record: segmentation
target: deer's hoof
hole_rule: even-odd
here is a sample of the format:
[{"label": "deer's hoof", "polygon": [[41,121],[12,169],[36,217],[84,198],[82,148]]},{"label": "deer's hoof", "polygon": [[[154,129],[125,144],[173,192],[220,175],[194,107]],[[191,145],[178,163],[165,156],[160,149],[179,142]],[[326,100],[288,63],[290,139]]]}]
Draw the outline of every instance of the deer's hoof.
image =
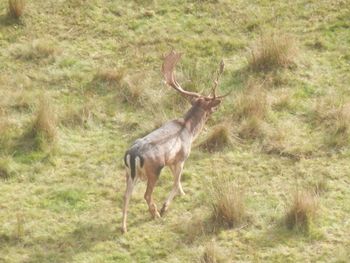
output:
[{"label": "deer's hoof", "polygon": [[121,230],[122,234],[128,233],[127,232],[127,228],[126,227],[122,227]]},{"label": "deer's hoof", "polygon": [[162,216],[162,218],[167,210],[167,207],[165,203],[162,207],[162,209],[160,211],[160,216]]},{"label": "deer's hoof", "polygon": [[179,193],[180,196],[185,196],[186,195],[184,191],[182,190],[180,190]]},{"label": "deer's hoof", "polygon": [[161,217],[158,211],[155,211],[153,218],[155,219],[159,219]]}]

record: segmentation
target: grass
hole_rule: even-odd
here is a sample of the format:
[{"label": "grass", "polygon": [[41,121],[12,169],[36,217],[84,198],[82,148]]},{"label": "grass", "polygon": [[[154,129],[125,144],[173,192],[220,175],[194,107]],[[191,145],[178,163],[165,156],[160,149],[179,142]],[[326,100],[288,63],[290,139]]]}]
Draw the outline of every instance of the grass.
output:
[{"label": "grass", "polygon": [[249,68],[254,71],[269,71],[274,69],[292,67],[295,63],[295,58],[297,53],[296,48],[296,43],[290,35],[280,34],[275,33],[273,34],[267,34],[261,35],[259,40],[251,50],[250,56],[248,59]]},{"label": "grass", "polygon": [[217,126],[213,127],[211,132],[207,138],[202,142],[199,145],[200,148],[206,151],[211,152],[220,151],[227,147],[228,147],[232,145],[232,141],[230,133],[228,127],[222,124]]},{"label": "grass", "polygon": [[214,263],[225,262],[224,258],[221,251],[220,250],[215,243],[216,242],[211,241],[210,243],[209,241],[205,247],[203,254],[200,261],[202,263]]},{"label": "grass", "polygon": [[40,137],[49,142],[54,142],[57,138],[57,125],[56,114],[51,102],[49,98],[45,97],[41,97],[40,100],[39,107],[36,114],[37,114],[32,127],[32,132],[36,137]]},{"label": "grass", "polygon": [[[0,102],[0,172],[5,178],[0,178],[0,262],[195,262],[212,259],[233,262],[347,262],[350,226],[348,221],[350,197],[349,176],[350,172],[347,111],[349,74],[349,11],[346,1],[297,1],[292,3],[280,1],[190,1],[130,1],[118,5],[107,0],[63,1],[38,1],[26,1],[24,13],[19,20],[8,17],[8,1],[0,1]],[[122,236],[119,231],[125,180],[122,161],[125,150],[134,140],[169,120],[182,116],[190,106],[181,96],[164,84],[160,72],[162,55],[173,49],[184,53],[176,71],[177,79],[183,88],[209,94],[220,59],[225,60],[225,70],[221,78],[218,93],[232,92],[210,118],[196,144],[208,140],[217,127],[226,126],[213,138],[221,146],[213,151],[207,151],[194,147],[185,165],[182,183],[186,196],[174,198],[169,215],[157,221],[150,220],[144,198],[145,184],[140,183],[136,186],[130,205],[128,234]],[[296,173],[299,185],[305,185],[316,194],[321,206],[307,234],[298,234],[279,222],[293,206],[293,197],[289,200],[290,186],[295,184]],[[231,188],[222,183],[216,193],[228,198],[222,198],[216,211],[230,211],[229,215],[241,215],[238,200],[244,204],[244,214],[250,214],[240,224],[233,220],[215,222],[208,183],[214,174],[227,179]],[[173,178],[169,170],[164,168],[154,192],[155,201],[159,208],[171,190]],[[225,134],[233,145],[225,146]],[[46,98],[39,106],[42,93]]]},{"label": "grass", "polygon": [[246,211],[244,191],[238,185],[233,182],[227,177],[214,178],[210,192],[210,198],[212,201],[211,207],[212,205],[213,218],[216,224],[220,226],[232,228],[241,225],[245,221],[246,217]]},{"label": "grass", "polygon": [[307,192],[296,192],[294,195],[293,200],[288,211],[287,212],[285,218],[285,222],[288,229],[295,229],[298,231],[309,231],[310,228],[317,214],[318,206],[317,197],[311,193]]}]

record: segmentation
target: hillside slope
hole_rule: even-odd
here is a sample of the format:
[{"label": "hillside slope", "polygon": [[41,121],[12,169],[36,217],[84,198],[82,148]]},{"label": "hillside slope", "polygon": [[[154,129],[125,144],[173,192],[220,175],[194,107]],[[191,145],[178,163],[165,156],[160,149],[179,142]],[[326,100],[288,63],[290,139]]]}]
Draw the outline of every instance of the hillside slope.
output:
[{"label": "hillside slope", "polygon": [[[332,1],[299,0],[294,2],[278,1],[150,1],[67,0],[53,1],[27,1],[23,16],[18,20],[8,17],[6,0],[0,4],[0,262],[349,262],[350,258],[350,102],[350,2],[346,0]],[[139,183],[130,203],[127,235],[120,234],[121,210],[125,181],[122,160],[125,151],[132,141],[157,127],[167,120],[180,117],[189,106],[178,94],[164,85],[160,72],[162,56],[172,48],[184,54],[177,71],[179,81],[186,89],[209,92],[220,60],[224,59],[226,66],[220,85],[221,92],[233,91],[208,122],[185,165],[182,184],[186,195],[175,199],[165,217],[157,221],[151,220],[143,195],[146,184]],[[241,223],[225,225],[213,222],[213,199],[218,188],[212,184],[226,181],[238,188],[246,213]],[[302,229],[284,224],[286,214],[292,206],[293,195],[302,191],[310,192],[316,201],[314,214]],[[159,208],[172,188],[172,176],[166,168],[161,174],[154,196]],[[221,129],[219,136],[227,136],[226,147],[217,148],[198,146]]]}]

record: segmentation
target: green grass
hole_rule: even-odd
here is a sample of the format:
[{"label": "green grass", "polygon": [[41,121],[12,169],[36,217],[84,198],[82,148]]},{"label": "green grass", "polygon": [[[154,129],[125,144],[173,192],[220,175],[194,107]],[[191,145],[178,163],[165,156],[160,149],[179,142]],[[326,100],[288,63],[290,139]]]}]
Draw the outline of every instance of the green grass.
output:
[{"label": "green grass", "polygon": [[[348,121],[350,40],[349,5],[347,1],[319,1],[299,0],[293,3],[280,1],[121,1],[94,0],[78,1],[26,1],[25,11],[19,20],[10,19],[6,0],[0,4],[0,262],[198,262],[215,257],[224,262],[349,262],[350,144]],[[150,131],[165,121],[182,115],[189,105],[162,83],[160,71],[162,55],[172,49],[185,53],[177,71],[178,81],[189,90],[209,92],[219,62],[223,58],[226,64],[220,87],[222,92],[233,91],[208,122],[197,143],[209,137],[214,127],[224,123],[232,144],[210,153],[195,146],[186,164],[183,177],[183,186],[186,196],[174,200],[166,216],[158,221],[151,220],[143,195],[146,184],[138,184],[131,201],[128,223],[129,231],[125,236],[120,233],[122,199],[125,183],[122,161],[124,152],[132,141]],[[231,178],[244,192],[248,221],[239,226],[210,231],[210,210],[212,203],[207,194],[207,186],[213,174]],[[272,71],[249,70],[250,49],[260,44],[263,37],[272,34],[291,35],[298,48],[292,67],[274,67]],[[318,211],[308,232],[291,231],[284,224],[285,211],[289,211],[291,196],[297,189],[312,190],[318,195]],[[51,128],[55,131],[54,147],[25,147],[36,144],[36,138],[23,136],[33,128],[42,94],[49,98],[49,104],[57,116]],[[159,208],[171,189],[172,179],[170,170],[164,169],[153,195]],[[250,82],[259,87],[259,92],[249,90]],[[257,136],[247,134],[253,128],[258,131]],[[330,98],[332,103],[316,108]],[[192,229],[195,222],[204,229]]]}]

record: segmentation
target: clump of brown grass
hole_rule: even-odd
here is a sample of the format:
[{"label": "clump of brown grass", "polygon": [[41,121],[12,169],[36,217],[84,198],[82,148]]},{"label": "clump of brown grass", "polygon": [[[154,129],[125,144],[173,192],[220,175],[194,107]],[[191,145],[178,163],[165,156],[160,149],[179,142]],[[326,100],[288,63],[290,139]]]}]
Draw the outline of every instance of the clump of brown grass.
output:
[{"label": "clump of brown grass", "polygon": [[285,90],[282,90],[272,98],[271,105],[272,109],[278,111],[289,110],[293,110],[294,107],[293,102],[289,93]]},{"label": "clump of brown grass", "polygon": [[25,6],[25,0],[10,0],[8,1],[9,7],[9,14],[12,18],[19,19],[23,14]]},{"label": "clump of brown grass", "polygon": [[56,141],[57,137],[57,121],[55,113],[51,102],[45,95],[40,98],[38,109],[35,117],[29,128],[18,141],[17,147],[19,147],[24,151],[41,149],[42,150],[47,149],[51,149],[51,145],[52,147]]},{"label": "clump of brown grass", "polygon": [[289,158],[295,160],[299,160],[302,158],[306,158],[313,154],[319,146],[319,142],[313,137],[306,140],[305,135],[309,135],[309,130],[305,127],[299,125],[298,120],[291,120],[281,120],[273,125],[266,126],[264,132],[264,136],[261,142],[261,148],[265,153],[277,155]]},{"label": "clump of brown grass", "polygon": [[83,104],[81,107],[80,105],[74,106],[72,105],[67,108],[62,119],[61,118],[61,122],[64,126],[71,127],[80,127],[84,126],[85,127],[89,122],[93,118],[92,105],[88,104]]},{"label": "clump of brown grass", "polygon": [[13,166],[12,166],[9,158],[1,158],[0,161],[0,179],[1,179],[5,180],[10,178],[14,175],[14,171]]},{"label": "clump of brown grass", "polygon": [[39,109],[38,109],[36,118],[33,125],[33,128],[36,134],[41,135],[48,139],[50,141],[54,141],[56,138],[57,134],[57,130],[56,115],[50,100],[46,97],[41,97],[40,100]]},{"label": "clump of brown grass", "polygon": [[325,193],[329,188],[328,182],[327,181],[325,177],[322,177],[322,178],[312,183],[311,186],[313,189],[314,193],[318,196],[319,196]]},{"label": "clump of brown grass", "polygon": [[114,68],[105,68],[107,69],[102,69],[98,71],[95,75],[94,79],[113,84],[120,84],[120,83],[124,77],[124,73],[122,70],[118,70]]},{"label": "clump of brown grass", "polygon": [[213,230],[211,224],[210,224],[208,216],[206,215],[201,211],[196,210],[190,215],[186,215],[177,223],[174,226],[175,231],[177,231],[183,234],[185,239],[185,242],[189,243],[193,243],[194,241],[202,236],[204,236],[213,232]]},{"label": "clump of brown grass", "polygon": [[236,184],[229,179],[229,178],[225,176],[216,178],[212,183],[210,191],[210,195],[212,200],[211,207],[212,205],[213,216],[214,222],[221,226],[230,227],[235,227],[241,224],[246,218],[245,199],[243,190]]},{"label": "clump of brown grass", "polygon": [[132,105],[140,105],[144,106],[149,100],[148,94],[145,91],[144,87],[137,82],[142,81],[142,76],[137,76],[139,75],[132,76],[125,74],[124,70],[110,69],[105,69],[97,72],[92,81],[92,88],[101,94],[107,94],[112,91],[116,91],[116,99],[124,103],[128,103]]},{"label": "clump of brown grass", "polygon": [[317,197],[309,192],[303,191],[297,191],[294,195],[292,203],[290,209],[286,211],[285,222],[288,229],[294,229],[298,230],[307,231],[310,229],[310,226],[314,219],[316,215],[318,207]]},{"label": "clump of brown grass", "polygon": [[289,67],[295,64],[295,59],[297,52],[296,46],[295,42],[291,36],[283,34],[278,35],[276,34],[268,34],[262,36],[252,49],[248,61],[249,65],[248,66],[251,70],[259,72],[260,71],[269,71],[278,68],[284,68]]},{"label": "clump of brown grass", "polygon": [[264,138],[265,134],[264,126],[265,124],[264,122],[256,117],[251,117],[243,120],[240,124],[238,128],[238,136],[243,139],[260,139]]},{"label": "clump of brown grass", "polygon": [[214,126],[212,131],[209,135],[203,142],[199,144],[199,147],[204,150],[210,152],[220,151],[229,146],[233,144],[232,143],[229,128],[225,125],[221,124],[221,125]]},{"label": "clump of brown grass", "polygon": [[237,95],[234,101],[233,106],[233,119],[238,120],[246,119],[252,117],[259,119],[263,119],[266,117],[268,110],[268,103],[266,93],[264,89],[262,84],[259,84],[254,81],[248,81],[246,86],[242,93]]},{"label": "clump of brown grass", "polygon": [[12,49],[12,53],[16,58],[21,59],[27,60],[46,59],[54,59],[55,56],[58,51],[54,44],[49,41],[39,39],[35,39],[32,43],[28,44],[19,44],[15,45]]},{"label": "clump of brown grass", "polygon": [[10,121],[5,117],[1,116],[1,110],[0,113],[0,151],[5,152],[8,147],[9,149],[9,147],[11,143],[11,131],[12,129]]},{"label": "clump of brown grass", "polygon": [[262,84],[258,84],[257,82],[253,81],[248,81],[247,85],[241,94],[237,95],[235,100],[233,103],[233,113],[232,115],[237,127],[238,132],[238,136],[243,139],[251,139],[262,138],[264,135],[264,127],[265,123],[264,120],[267,116],[269,108],[269,104],[267,98],[267,96]]},{"label": "clump of brown grass", "polygon": [[326,134],[324,140],[326,146],[336,148],[340,148],[349,145],[350,141],[350,103],[344,104],[337,104],[334,98],[331,99],[317,102],[310,114],[311,119],[312,123],[316,126],[322,126],[326,129]]},{"label": "clump of brown grass", "polygon": [[217,263],[224,262],[224,256],[222,252],[215,242],[213,241],[211,241],[207,243],[204,249],[203,255],[202,256],[200,260],[201,263]]}]

